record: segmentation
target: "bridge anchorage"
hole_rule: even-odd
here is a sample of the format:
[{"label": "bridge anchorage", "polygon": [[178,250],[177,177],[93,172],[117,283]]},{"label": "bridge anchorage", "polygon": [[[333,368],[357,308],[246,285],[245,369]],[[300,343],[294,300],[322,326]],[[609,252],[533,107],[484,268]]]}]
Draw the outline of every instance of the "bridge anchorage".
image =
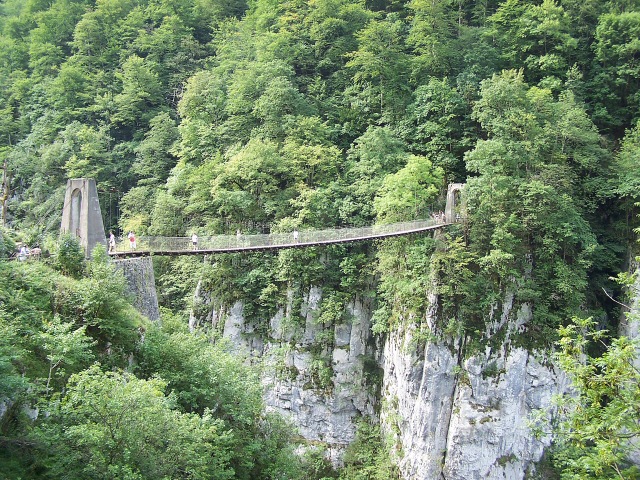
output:
[{"label": "bridge anchorage", "polygon": [[[439,216],[435,215],[428,219],[364,227],[317,230],[304,230],[299,232],[244,235],[219,235],[198,237],[196,246],[191,237],[153,237],[149,236],[137,237],[134,249],[127,238],[122,239],[109,254],[114,258],[142,257],[152,255],[174,256],[183,255],[229,253],[249,251],[275,250],[355,242],[414,234],[446,227],[462,220],[464,216],[458,207],[460,195],[465,184],[449,184],[444,215]],[[63,212],[61,231],[76,234],[89,257],[91,251],[98,243],[107,244],[94,179],[74,179],[68,181]]]},{"label": "bridge anchorage", "polygon": [[67,183],[63,208],[61,227],[61,234],[68,233],[74,235],[78,238],[88,257],[95,246],[100,243],[106,247],[107,244],[95,180],[90,178],[81,178],[77,179],[69,179]]}]

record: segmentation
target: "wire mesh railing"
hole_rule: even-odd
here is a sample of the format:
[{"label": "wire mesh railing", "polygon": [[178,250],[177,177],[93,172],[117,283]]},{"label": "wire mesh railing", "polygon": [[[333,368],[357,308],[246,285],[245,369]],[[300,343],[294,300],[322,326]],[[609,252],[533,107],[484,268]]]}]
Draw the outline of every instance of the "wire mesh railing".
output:
[{"label": "wire mesh railing", "polygon": [[161,253],[184,253],[192,251],[219,252],[227,252],[247,250],[276,249],[339,243],[403,235],[442,227],[461,220],[459,217],[452,221],[448,222],[442,217],[420,220],[362,227],[316,230],[304,230],[282,233],[199,236],[195,245],[192,241],[192,237],[168,237],[144,236],[136,238],[135,246],[125,237],[116,243],[116,247],[109,253],[116,254],[126,254],[138,252]]}]

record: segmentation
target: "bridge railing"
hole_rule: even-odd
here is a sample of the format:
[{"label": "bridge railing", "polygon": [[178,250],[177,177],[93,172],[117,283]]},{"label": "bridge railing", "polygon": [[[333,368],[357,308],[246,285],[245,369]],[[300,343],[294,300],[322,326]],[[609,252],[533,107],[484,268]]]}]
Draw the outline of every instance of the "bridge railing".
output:
[{"label": "bridge railing", "polygon": [[[300,230],[296,240],[293,232],[264,234],[199,236],[197,250],[220,250],[227,251],[285,247],[299,244],[307,245],[337,243],[370,238],[379,238],[409,233],[447,224],[443,218],[428,218],[430,219],[370,226],[334,229],[312,230]],[[191,237],[163,237],[143,236],[137,238],[135,251],[164,252],[177,252],[195,249],[192,244]],[[131,251],[128,239],[124,238],[116,246],[116,254]]]}]

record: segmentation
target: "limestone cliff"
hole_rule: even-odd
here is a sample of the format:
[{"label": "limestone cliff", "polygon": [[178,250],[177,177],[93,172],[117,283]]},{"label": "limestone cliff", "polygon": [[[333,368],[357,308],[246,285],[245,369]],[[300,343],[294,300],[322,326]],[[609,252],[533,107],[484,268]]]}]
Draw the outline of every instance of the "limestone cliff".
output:
[{"label": "limestone cliff", "polygon": [[421,349],[411,348],[412,338],[410,331],[396,331],[390,335],[385,348],[382,422],[394,433],[401,453],[398,460],[405,479],[520,479],[533,472],[548,442],[535,440],[527,426],[527,419],[535,409],[550,408],[552,395],[565,387],[563,377],[551,367],[542,363],[530,353],[520,348],[509,349],[477,355],[465,360],[444,344],[428,344]]},{"label": "limestone cliff", "polygon": [[[526,424],[534,410],[550,408],[553,394],[565,391],[567,386],[564,375],[547,362],[524,349],[512,347],[510,338],[530,319],[530,312],[526,305],[514,312],[513,295],[507,295],[497,318],[484,334],[487,339],[506,326],[506,336],[495,351],[487,346],[484,351],[464,358],[461,353],[461,339],[442,338],[422,344],[415,341],[413,327],[396,329],[390,333],[385,344],[383,359],[384,377],[381,420],[387,431],[394,433],[399,454],[398,461],[405,479],[522,479],[532,474],[550,439],[536,440]],[[436,326],[437,296],[431,295],[432,309],[426,320],[427,328],[438,338]]]},{"label": "limestone cliff", "polygon": [[223,307],[209,314],[208,319],[213,327],[221,331],[223,335],[248,355],[262,357],[267,365],[263,379],[266,389],[265,399],[269,408],[292,418],[300,433],[306,440],[325,443],[334,463],[339,463],[343,449],[355,439],[356,419],[365,416],[373,416],[377,397],[375,376],[380,370],[373,356],[376,351],[370,331],[370,312],[366,301],[356,297],[348,304],[344,323],[336,325],[322,325],[317,321],[318,307],[322,297],[322,288],[312,287],[303,300],[299,321],[292,322],[291,303],[272,317],[267,333],[246,321],[243,315],[243,302],[238,302],[227,310]]},{"label": "limestone cliff", "polygon": [[[548,363],[523,349],[511,347],[508,336],[500,349],[461,358],[455,339],[419,343],[410,327],[397,329],[383,339],[374,339],[370,328],[371,312],[366,300],[355,298],[348,304],[344,323],[324,326],[317,321],[323,289],[313,286],[305,297],[299,312],[292,312],[292,301],[271,318],[268,330],[244,319],[242,301],[232,306],[209,310],[207,321],[247,354],[265,358],[267,366],[264,377],[267,406],[290,417],[306,440],[326,444],[334,462],[339,464],[341,451],[354,439],[357,419],[365,415],[381,422],[383,428],[395,438],[396,459],[405,479],[521,479],[532,473],[550,439],[536,441],[527,427],[528,416],[536,409],[550,408],[552,394],[565,389],[565,378]],[[504,322],[513,323],[512,331],[525,322],[529,313],[526,307],[513,313],[511,297],[506,299],[501,316],[493,327],[496,332]],[[431,300],[435,312],[437,308],[435,295]],[[302,321],[291,321],[298,313]]]}]

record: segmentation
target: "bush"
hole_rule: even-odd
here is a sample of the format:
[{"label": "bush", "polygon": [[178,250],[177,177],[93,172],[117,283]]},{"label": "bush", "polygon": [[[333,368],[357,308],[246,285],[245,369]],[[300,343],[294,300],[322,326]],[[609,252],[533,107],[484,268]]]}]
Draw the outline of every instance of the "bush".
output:
[{"label": "bush", "polygon": [[15,252],[16,248],[16,244],[5,229],[0,228],[0,258],[7,258],[11,256],[11,254]]},{"label": "bush", "polygon": [[56,266],[63,274],[72,276],[75,278],[79,278],[84,271],[84,265],[85,257],[84,252],[77,238],[70,234],[62,234],[57,246],[57,257]]}]

